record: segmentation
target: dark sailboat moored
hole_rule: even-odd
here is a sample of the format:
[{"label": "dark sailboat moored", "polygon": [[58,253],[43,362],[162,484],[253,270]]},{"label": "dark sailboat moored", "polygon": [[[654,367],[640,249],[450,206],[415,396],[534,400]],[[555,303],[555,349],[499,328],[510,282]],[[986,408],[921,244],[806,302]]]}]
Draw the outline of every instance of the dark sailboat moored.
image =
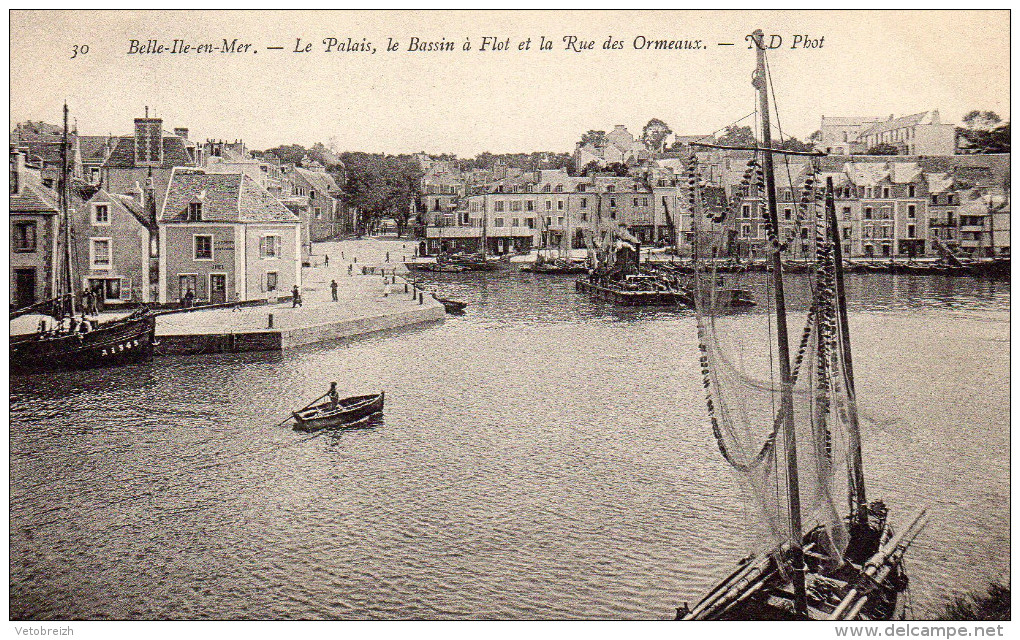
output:
[{"label": "dark sailboat moored", "polygon": [[43,312],[37,332],[10,336],[10,368],[16,372],[83,369],[115,366],[151,360],[155,334],[155,316],[143,307],[124,317],[100,322],[96,317],[88,318],[77,310],[78,285],[71,256],[71,242],[69,209],[68,132],[68,109],[65,103],[63,140],[61,147],[61,175],[58,188],[59,204],[58,226],[62,248],[53,258],[58,290],[54,299],[13,311],[10,320],[30,314]]},{"label": "dark sailboat moored", "polygon": [[[844,268],[832,177],[824,179],[816,162],[800,194],[796,223],[813,232],[813,256],[804,270],[812,284],[800,342],[795,354],[791,354],[783,273],[785,267],[777,213],[774,156],[785,162],[792,155],[816,156],[820,153],[783,151],[773,148],[770,127],[766,49],[760,29],[752,35],[757,51],[757,67],[753,77],[761,120],[761,141],[752,147],[699,145],[751,152],[747,187],[767,203],[764,220],[769,259],[766,273],[770,297],[767,315],[731,316],[713,302],[723,286],[733,286],[719,278],[714,258],[725,239],[726,220],[733,211],[708,212],[703,196],[698,158],[692,154],[688,164],[688,188],[694,238],[693,300],[697,320],[701,370],[711,428],[721,455],[732,468],[760,516],[765,551],[746,558],[692,608],[686,604],[677,609],[677,619],[784,620],[881,620],[902,618],[906,581],[902,556],[925,525],[925,510],[907,520],[904,529],[894,534],[886,505],[866,497],[856,394],[843,273]],[[835,496],[848,495],[848,506],[842,514]]]}]

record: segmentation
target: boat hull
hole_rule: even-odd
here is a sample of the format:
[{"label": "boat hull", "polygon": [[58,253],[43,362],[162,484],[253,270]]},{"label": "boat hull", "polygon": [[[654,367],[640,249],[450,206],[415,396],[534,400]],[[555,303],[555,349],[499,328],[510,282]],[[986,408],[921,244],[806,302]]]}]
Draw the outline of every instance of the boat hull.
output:
[{"label": "boat hull", "polygon": [[38,334],[12,337],[10,342],[11,354],[11,370],[21,373],[28,373],[36,371],[75,370],[109,367],[151,361],[155,336],[155,316],[147,313],[139,317],[105,323],[85,334],[71,334],[49,338]]},{"label": "boat hull", "polygon": [[325,403],[296,412],[292,414],[296,422],[293,430],[309,432],[325,429],[331,429],[342,428],[358,422],[372,415],[382,412],[384,404],[384,393],[347,398],[340,401],[336,410],[328,411],[329,403]]},{"label": "boat hull", "polygon": [[678,291],[634,291],[594,284],[587,279],[581,278],[576,281],[575,286],[576,290],[587,295],[596,300],[603,300],[622,306],[668,306],[689,305],[690,297],[686,292]]}]

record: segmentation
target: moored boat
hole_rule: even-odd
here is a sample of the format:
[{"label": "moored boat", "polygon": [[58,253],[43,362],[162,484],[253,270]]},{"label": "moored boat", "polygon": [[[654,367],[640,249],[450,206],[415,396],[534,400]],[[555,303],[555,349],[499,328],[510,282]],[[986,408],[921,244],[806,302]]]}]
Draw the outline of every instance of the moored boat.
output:
[{"label": "moored boat", "polygon": [[[885,620],[903,617],[906,577],[902,557],[925,525],[925,511],[910,519],[900,533],[894,535],[885,503],[867,500],[844,277],[844,265],[832,176],[823,178],[820,163],[814,159],[797,201],[798,219],[811,220],[816,230],[810,261],[797,267],[811,280],[811,301],[795,354],[790,348],[784,279],[786,246],[780,242],[774,161],[794,155],[817,156],[825,154],[775,149],[771,143],[765,37],[760,29],[753,34],[758,63],[752,82],[758,93],[761,140],[751,148],[696,143],[692,146],[753,151],[743,184],[766,203],[765,234],[771,267],[767,272],[770,306],[766,323],[726,315],[713,301],[732,284],[716,276],[712,259],[697,259],[721,253],[735,212],[731,209],[707,215],[698,157],[688,160],[688,187],[694,239],[693,296],[698,332],[701,374],[712,435],[722,456],[753,500],[764,536],[762,550],[746,558],[695,605],[677,607],[678,620]],[[845,514],[841,514],[835,496],[847,496]]]}]

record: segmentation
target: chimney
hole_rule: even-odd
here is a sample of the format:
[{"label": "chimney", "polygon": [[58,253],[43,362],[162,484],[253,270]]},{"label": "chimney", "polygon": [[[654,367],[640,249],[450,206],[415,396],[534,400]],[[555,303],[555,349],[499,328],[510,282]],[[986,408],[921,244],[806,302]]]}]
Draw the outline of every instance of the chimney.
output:
[{"label": "chimney", "polygon": [[[134,140],[135,166],[160,166],[163,160],[162,118],[135,118]],[[145,112],[148,113],[148,107]]]},{"label": "chimney", "polygon": [[149,220],[155,223],[156,217],[156,212],[155,191],[154,182],[151,175],[146,178],[143,200],[143,206],[148,213]]},{"label": "chimney", "polygon": [[941,124],[939,111],[936,109],[932,111],[931,120],[931,125],[937,125]]},{"label": "chimney", "polygon": [[25,168],[25,158],[24,154],[21,150],[15,149],[11,151],[10,162],[10,194],[14,195],[18,195],[22,193],[23,179]]},{"label": "chimney", "polygon": [[189,130],[188,128],[178,127],[174,129],[174,135],[179,137],[185,140],[188,140]]},{"label": "chimney", "polygon": [[126,192],[142,206],[144,207],[146,201],[145,194],[143,190],[137,181],[136,181],[133,186]]}]

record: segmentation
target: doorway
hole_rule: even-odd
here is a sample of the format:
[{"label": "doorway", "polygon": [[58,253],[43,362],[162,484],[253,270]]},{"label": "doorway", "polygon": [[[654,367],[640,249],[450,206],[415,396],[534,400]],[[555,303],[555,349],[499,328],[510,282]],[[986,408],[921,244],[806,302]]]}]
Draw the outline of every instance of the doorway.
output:
[{"label": "doorway", "polygon": [[15,270],[15,305],[18,309],[30,306],[36,302],[36,268],[20,268]]},{"label": "doorway", "polygon": [[222,304],[226,302],[226,274],[210,274],[210,304]]}]

